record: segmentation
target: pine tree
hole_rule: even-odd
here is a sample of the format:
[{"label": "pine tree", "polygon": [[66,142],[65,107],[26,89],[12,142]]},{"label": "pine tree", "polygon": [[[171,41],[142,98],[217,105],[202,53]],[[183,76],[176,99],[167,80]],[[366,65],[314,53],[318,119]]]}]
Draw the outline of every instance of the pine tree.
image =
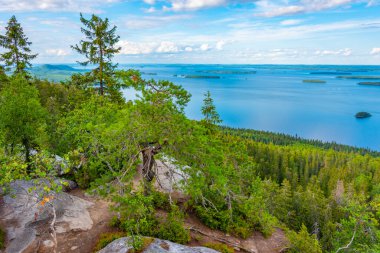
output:
[{"label": "pine tree", "polygon": [[207,91],[204,95],[205,97],[203,101],[204,103],[201,109],[204,117],[203,121],[208,125],[215,125],[221,123],[222,121],[220,118],[219,114],[217,113],[216,108],[213,102],[210,91]]},{"label": "pine tree", "polygon": [[116,46],[116,44],[119,40],[120,37],[115,34],[117,26],[110,27],[108,18],[104,19],[104,20],[98,16],[92,15],[91,19],[85,19],[81,13],[80,16],[80,20],[84,27],[80,30],[85,36],[87,40],[81,40],[79,44],[72,46],[73,49],[87,58],[87,60],[83,62],[78,62],[85,67],[89,64],[93,64],[98,66],[91,72],[100,85],[100,94],[104,96],[104,91],[105,87],[110,88],[115,81],[114,74],[117,64],[113,64],[111,60],[115,54],[119,52],[121,48]]},{"label": "pine tree", "polygon": [[5,62],[5,66],[7,67],[7,70],[14,68],[14,74],[20,74],[25,73],[25,69],[32,66],[30,61],[36,58],[38,54],[32,54],[31,52],[30,45],[32,44],[25,35],[21,26],[17,21],[16,17],[12,16],[8,23],[7,27],[5,27],[6,33],[5,35],[0,35],[0,46],[4,48],[7,51],[0,55],[0,60]]}]

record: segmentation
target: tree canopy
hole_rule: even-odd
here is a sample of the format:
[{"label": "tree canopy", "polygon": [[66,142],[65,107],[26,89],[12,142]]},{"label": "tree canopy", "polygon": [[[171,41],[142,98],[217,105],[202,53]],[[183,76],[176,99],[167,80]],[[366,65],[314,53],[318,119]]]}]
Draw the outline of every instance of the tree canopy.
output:
[{"label": "tree canopy", "polygon": [[30,47],[32,43],[28,41],[28,39],[24,33],[23,29],[17,21],[16,17],[12,16],[8,22],[5,28],[5,35],[0,35],[0,46],[4,48],[5,52],[0,55],[0,60],[5,62],[5,65],[9,71],[13,69],[15,74],[21,74],[25,73],[26,69],[32,67],[31,61],[37,57],[37,54],[32,54]]}]

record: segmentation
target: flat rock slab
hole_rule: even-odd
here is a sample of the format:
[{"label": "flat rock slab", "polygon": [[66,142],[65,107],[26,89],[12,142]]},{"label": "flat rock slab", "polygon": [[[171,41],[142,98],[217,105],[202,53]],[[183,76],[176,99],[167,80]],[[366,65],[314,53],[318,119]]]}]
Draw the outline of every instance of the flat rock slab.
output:
[{"label": "flat rock slab", "polygon": [[[55,229],[58,234],[73,231],[85,231],[92,228],[93,222],[87,209],[91,207],[93,203],[71,195],[65,192],[56,193],[52,192],[49,193],[50,200],[46,203],[42,203],[43,187],[47,185],[47,181],[39,180],[29,181],[20,180],[10,183],[10,190],[8,194],[3,197],[3,201],[0,204],[0,220],[3,225],[6,232],[7,244],[6,253],[26,252],[35,248],[40,244],[45,245],[39,242],[41,238],[46,237],[50,232],[50,225],[53,220],[53,210],[55,210],[56,216]],[[67,181],[63,190],[69,190],[76,187],[75,183]]]},{"label": "flat rock slab", "polygon": [[[141,253],[218,253],[218,251],[204,247],[191,247],[182,245],[165,240],[158,239],[154,239]],[[97,253],[126,253],[130,252],[133,248],[131,245],[132,237],[123,237],[112,242],[104,248]]]}]

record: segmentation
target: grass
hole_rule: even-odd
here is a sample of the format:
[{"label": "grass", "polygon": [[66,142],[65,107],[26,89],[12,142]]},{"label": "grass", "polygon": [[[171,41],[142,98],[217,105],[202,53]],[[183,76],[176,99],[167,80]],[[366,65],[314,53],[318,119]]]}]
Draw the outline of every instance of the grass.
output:
[{"label": "grass", "polygon": [[380,76],[337,76],[337,78],[344,79],[355,79],[370,80],[380,80]]},{"label": "grass", "polygon": [[111,242],[120,238],[128,236],[126,233],[122,232],[112,232],[108,233],[105,233],[101,235],[98,241],[94,250],[94,252],[100,251],[102,249],[107,246]]},{"label": "grass", "polygon": [[327,82],[323,80],[313,79],[306,79],[302,81],[304,82],[302,83],[325,83]]},{"label": "grass", "polygon": [[203,246],[208,248],[213,249],[219,252],[224,253],[234,253],[234,249],[233,248],[221,243],[213,243],[209,242],[211,243],[206,243],[201,246]]}]

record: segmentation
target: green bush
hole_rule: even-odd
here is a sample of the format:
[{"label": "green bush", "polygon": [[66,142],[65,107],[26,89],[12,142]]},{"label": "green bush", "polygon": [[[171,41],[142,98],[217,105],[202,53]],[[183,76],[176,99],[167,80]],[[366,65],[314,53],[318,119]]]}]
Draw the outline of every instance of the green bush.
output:
[{"label": "green bush", "polygon": [[177,206],[172,206],[172,211],[169,213],[167,218],[165,222],[161,224],[160,225],[157,231],[156,236],[160,238],[181,244],[185,244],[189,242],[190,240],[190,234],[189,230],[184,227],[184,221],[183,223],[184,216]]},{"label": "green bush", "polygon": [[301,230],[297,233],[293,231],[288,232],[287,237],[289,241],[289,252],[292,253],[306,253],[304,252],[313,253],[322,253],[322,250],[320,245],[318,241],[315,236],[316,235],[310,235],[307,230],[306,226],[302,225]]}]

